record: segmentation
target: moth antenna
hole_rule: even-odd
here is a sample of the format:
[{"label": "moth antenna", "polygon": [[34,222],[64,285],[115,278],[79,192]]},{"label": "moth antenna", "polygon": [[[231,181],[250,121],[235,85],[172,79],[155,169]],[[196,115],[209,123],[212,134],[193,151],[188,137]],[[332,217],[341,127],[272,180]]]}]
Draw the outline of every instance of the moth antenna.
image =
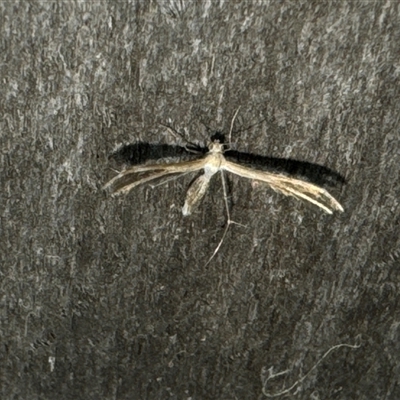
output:
[{"label": "moth antenna", "polygon": [[236,118],[241,106],[239,106],[236,111],[232,119],[229,133],[229,146],[231,146],[232,141],[231,137],[232,139],[232,133],[234,122]]}]

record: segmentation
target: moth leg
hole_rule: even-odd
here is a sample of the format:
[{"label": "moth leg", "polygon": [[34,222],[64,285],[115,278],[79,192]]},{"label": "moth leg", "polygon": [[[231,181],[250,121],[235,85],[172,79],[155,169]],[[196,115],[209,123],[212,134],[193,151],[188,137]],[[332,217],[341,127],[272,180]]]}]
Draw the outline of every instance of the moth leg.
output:
[{"label": "moth leg", "polygon": [[225,176],[223,172],[223,170],[221,170],[221,177],[224,196],[224,201],[226,209],[227,217],[227,222],[222,236],[218,244],[213,253],[205,265],[206,266],[209,264],[218,252],[223,243],[228,232],[229,228],[231,224],[236,224],[245,227],[245,226],[232,220],[231,219],[231,213],[230,215],[228,200],[226,184],[225,180]]},{"label": "moth leg", "polygon": [[[198,154],[204,154],[204,151],[197,145],[187,140],[184,135],[170,126],[162,123],[159,124],[163,126],[168,130],[171,135],[177,139],[179,138],[184,140],[185,144],[184,146],[185,150],[191,153]],[[192,147],[190,149],[189,145],[190,146]]]}]

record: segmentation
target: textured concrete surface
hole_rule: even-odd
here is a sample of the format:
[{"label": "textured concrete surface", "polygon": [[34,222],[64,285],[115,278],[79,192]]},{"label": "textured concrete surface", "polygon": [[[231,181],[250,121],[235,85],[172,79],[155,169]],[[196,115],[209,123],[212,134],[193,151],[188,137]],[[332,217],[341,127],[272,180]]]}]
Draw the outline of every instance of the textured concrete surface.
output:
[{"label": "textured concrete surface", "polygon": [[[400,163],[400,5],[396,2],[339,2],[283,1],[231,2],[159,1],[42,3],[30,1],[0,3],[0,183],[0,284],[0,395],[1,399],[260,399],[301,382],[282,398],[311,399],[400,399],[400,309],[399,167]],[[231,219],[245,226],[232,225],[216,257],[205,267],[223,233],[226,217],[220,179],[216,179],[194,215],[184,218],[180,212],[191,175],[155,188],[145,186],[116,199],[100,189],[125,163],[110,156],[123,146],[127,154],[137,142],[176,146],[183,144],[160,123],[171,125],[196,143],[204,144],[213,132],[228,133],[232,117],[240,105],[230,145],[236,150],[265,157],[294,159],[325,167],[346,181],[324,186],[344,205],[345,213],[329,216],[312,206],[235,177],[228,178]],[[360,348],[337,347],[318,364],[327,350],[343,342]],[[267,380],[268,373],[288,372]]]}]

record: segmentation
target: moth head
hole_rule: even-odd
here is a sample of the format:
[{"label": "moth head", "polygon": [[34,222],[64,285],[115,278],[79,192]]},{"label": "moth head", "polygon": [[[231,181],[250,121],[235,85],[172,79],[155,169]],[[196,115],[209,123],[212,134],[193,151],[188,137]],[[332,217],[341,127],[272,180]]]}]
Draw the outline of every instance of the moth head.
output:
[{"label": "moth head", "polygon": [[224,151],[224,145],[222,142],[221,144],[219,140],[213,140],[208,146],[209,152],[212,153],[223,153]]}]

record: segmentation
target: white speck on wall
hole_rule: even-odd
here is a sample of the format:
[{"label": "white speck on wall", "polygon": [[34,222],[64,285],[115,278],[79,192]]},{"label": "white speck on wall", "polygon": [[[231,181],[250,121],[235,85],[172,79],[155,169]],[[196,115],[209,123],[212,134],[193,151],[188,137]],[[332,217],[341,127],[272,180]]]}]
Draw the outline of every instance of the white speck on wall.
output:
[{"label": "white speck on wall", "polygon": [[53,372],[55,365],[55,357],[53,356],[49,356],[48,363],[49,361],[50,367],[50,372]]}]

